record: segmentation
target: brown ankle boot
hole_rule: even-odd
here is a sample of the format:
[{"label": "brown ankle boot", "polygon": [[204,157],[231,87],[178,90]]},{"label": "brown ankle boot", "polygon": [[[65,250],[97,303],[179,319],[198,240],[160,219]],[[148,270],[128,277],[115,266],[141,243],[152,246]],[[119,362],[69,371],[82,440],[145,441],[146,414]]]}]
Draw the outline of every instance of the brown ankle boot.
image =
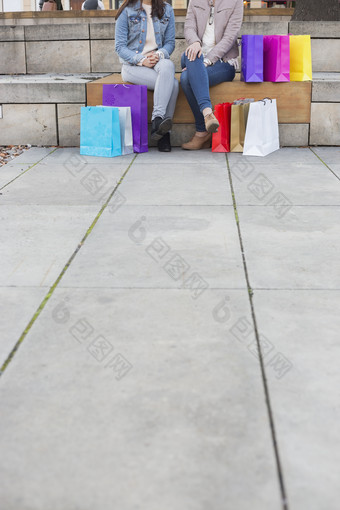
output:
[{"label": "brown ankle boot", "polygon": [[198,136],[195,134],[193,138],[188,142],[182,145],[182,149],[189,150],[197,150],[209,148],[211,147],[211,140],[212,136],[211,133],[208,133],[204,136]]},{"label": "brown ankle boot", "polygon": [[218,121],[213,113],[209,113],[211,114],[207,114],[204,118],[205,123],[206,131],[210,133],[214,133],[217,132],[219,126],[219,122]]}]

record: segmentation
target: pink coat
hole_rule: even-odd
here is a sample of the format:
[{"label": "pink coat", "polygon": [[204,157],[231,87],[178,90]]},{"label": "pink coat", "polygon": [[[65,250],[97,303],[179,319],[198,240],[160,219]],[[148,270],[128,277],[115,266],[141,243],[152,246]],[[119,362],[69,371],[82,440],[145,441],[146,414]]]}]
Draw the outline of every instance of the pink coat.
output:
[{"label": "pink coat", "polygon": [[[215,40],[216,44],[206,57],[214,64],[220,59],[227,61],[238,56],[239,52],[237,43],[237,39],[243,20],[243,0],[215,0],[214,20],[215,28]],[[197,41],[201,43],[210,13],[210,6],[208,0],[190,0],[185,21],[184,34],[186,40],[189,45]]]}]

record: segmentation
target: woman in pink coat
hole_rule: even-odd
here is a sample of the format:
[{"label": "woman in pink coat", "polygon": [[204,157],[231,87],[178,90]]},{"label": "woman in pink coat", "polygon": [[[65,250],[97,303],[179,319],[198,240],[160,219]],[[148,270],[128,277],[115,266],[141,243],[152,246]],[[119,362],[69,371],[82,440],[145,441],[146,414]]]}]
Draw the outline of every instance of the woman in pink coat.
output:
[{"label": "woman in pink coat", "polygon": [[209,91],[209,87],[223,82],[233,81],[238,63],[237,58],[239,54],[237,40],[243,18],[243,0],[190,0],[185,23],[184,34],[188,46],[182,56],[182,67],[181,84],[195,118],[196,132],[193,138],[188,142],[182,145],[182,149],[195,150],[210,147],[212,133],[217,131],[219,124],[213,113]]}]

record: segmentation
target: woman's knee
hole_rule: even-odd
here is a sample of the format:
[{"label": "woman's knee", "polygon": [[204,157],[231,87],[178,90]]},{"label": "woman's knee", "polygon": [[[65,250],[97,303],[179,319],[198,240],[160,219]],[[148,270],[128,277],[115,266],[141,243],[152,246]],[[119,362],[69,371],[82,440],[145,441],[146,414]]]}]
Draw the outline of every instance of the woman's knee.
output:
[{"label": "woman's knee", "polygon": [[197,55],[195,59],[193,61],[188,58],[185,54],[186,53],[183,53],[181,61],[182,68],[185,67],[187,67],[194,63],[198,61],[204,61],[204,58],[202,54],[199,56]]},{"label": "woman's knee", "polygon": [[158,66],[159,72],[163,72],[174,75],[175,73],[175,66],[173,62],[169,59],[160,59],[158,63]]}]

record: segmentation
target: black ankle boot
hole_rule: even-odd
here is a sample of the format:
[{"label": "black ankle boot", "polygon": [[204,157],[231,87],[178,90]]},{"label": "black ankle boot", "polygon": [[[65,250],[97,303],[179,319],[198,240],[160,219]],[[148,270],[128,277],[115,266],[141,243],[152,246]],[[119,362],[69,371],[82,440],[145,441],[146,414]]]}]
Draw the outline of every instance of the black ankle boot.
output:
[{"label": "black ankle boot", "polygon": [[169,152],[171,151],[170,134],[168,131],[158,142],[158,150],[161,152]]},{"label": "black ankle boot", "polygon": [[151,139],[156,140],[160,140],[165,134],[171,130],[172,126],[172,121],[170,118],[166,118],[162,119],[161,117],[157,117],[152,120],[151,135]]}]

